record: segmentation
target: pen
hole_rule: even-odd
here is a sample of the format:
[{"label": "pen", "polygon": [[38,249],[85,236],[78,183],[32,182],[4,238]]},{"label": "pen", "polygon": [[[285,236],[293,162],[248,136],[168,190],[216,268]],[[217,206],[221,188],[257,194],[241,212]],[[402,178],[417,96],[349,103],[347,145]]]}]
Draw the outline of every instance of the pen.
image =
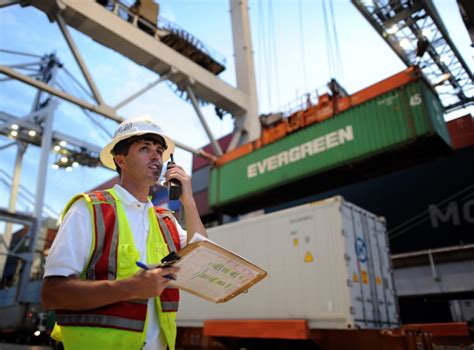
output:
[{"label": "pen", "polygon": [[[136,261],[136,265],[140,268],[144,270],[150,270],[150,267],[143,263],[139,261]],[[170,275],[164,275],[163,277],[170,280],[175,280],[175,278],[174,276],[169,274]]]},{"label": "pen", "polygon": [[149,267],[145,264],[139,261],[137,261],[136,264],[139,268],[146,270],[149,270]]}]

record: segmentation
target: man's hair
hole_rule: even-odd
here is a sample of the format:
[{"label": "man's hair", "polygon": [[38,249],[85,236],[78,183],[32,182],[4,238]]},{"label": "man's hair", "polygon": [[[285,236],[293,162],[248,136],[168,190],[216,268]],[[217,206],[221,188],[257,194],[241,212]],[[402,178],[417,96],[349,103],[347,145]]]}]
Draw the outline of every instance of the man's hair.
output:
[{"label": "man's hair", "polygon": [[[122,155],[127,156],[130,148],[133,143],[140,141],[150,141],[162,145],[164,149],[168,149],[164,138],[158,135],[149,133],[142,135],[137,135],[123,140],[117,143],[114,147],[111,152],[114,157],[117,155]],[[116,170],[121,177],[121,169],[114,159]]]}]

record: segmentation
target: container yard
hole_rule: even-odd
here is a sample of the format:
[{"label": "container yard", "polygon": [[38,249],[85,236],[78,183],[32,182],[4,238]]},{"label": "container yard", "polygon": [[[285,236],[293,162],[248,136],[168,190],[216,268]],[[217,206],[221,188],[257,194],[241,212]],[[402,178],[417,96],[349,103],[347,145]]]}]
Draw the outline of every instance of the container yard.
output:
[{"label": "container yard", "polygon": [[[280,1],[234,0],[212,3],[198,0],[188,3],[153,0],[0,0],[0,337],[0,349],[180,349],[449,350],[474,349],[474,83],[472,57],[474,8],[469,0],[374,1]],[[228,288],[219,275],[235,281],[255,266],[260,277],[216,304],[197,288]],[[219,247],[200,257],[197,240],[207,237]],[[86,193],[82,202],[65,204],[78,193]],[[180,275],[174,264],[195,272]]]}]

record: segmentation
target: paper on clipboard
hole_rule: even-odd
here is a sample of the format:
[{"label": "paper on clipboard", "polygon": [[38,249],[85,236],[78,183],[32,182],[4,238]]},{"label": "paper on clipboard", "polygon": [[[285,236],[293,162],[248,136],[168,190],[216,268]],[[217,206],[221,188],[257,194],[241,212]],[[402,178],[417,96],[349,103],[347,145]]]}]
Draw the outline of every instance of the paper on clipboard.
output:
[{"label": "paper on clipboard", "polygon": [[265,271],[242,257],[220,246],[199,234],[195,234],[192,240],[184,249],[179,252],[181,258],[173,265],[181,268],[177,275],[177,280],[172,282],[171,286],[184,290],[190,293],[216,303],[220,303],[225,302],[248,290],[252,286],[264,278],[267,274]]}]

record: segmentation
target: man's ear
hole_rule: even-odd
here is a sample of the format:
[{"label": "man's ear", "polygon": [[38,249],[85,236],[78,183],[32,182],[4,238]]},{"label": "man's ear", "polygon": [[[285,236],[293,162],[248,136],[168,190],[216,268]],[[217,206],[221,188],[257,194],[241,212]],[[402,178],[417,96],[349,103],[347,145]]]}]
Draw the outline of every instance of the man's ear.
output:
[{"label": "man's ear", "polygon": [[120,155],[115,155],[114,159],[117,165],[120,166],[121,170],[124,167],[125,163],[125,157],[126,156],[118,154]]}]

